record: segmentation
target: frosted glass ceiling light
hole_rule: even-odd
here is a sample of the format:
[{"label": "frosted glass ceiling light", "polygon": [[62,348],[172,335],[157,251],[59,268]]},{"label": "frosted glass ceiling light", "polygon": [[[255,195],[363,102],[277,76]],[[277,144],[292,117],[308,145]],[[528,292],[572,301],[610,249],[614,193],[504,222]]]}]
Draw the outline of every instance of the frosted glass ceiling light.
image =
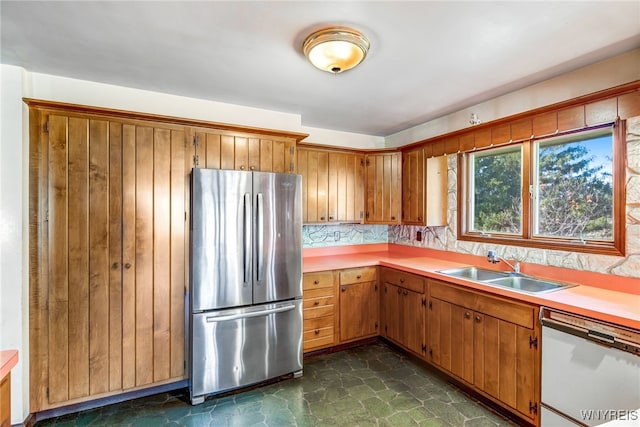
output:
[{"label": "frosted glass ceiling light", "polygon": [[303,51],[308,60],[316,67],[321,70],[336,74],[351,69],[363,61],[366,56],[370,46],[369,40],[359,32],[353,29],[345,27],[330,27],[315,32],[308,36],[303,44]]}]

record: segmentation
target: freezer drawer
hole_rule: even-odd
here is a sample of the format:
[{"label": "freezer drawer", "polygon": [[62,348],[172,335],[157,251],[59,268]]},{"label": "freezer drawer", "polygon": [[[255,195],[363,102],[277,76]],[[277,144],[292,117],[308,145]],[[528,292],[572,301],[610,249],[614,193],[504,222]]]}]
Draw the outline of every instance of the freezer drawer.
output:
[{"label": "freezer drawer", "polygon": [[190,391],[192,403],[200,403],[205,395],[217,393],[257,383],[291,373],[302,373],[302,299],[297,299],[280,303],[263,305],[246,308],[192,314],[192,347],[190,377]]}]

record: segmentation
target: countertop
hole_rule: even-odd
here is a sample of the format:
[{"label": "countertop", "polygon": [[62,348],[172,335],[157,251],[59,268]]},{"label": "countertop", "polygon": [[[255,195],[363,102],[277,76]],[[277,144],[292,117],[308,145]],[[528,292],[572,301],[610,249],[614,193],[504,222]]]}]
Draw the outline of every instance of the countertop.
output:
[{"label": "countertop", "polygon": [[6,376],[17,363],[18,361],[18,350],[6,350],[4,351],[0,351],[0,380],[4,379]]},{"label": "countertop", "polygon": [[[486,258],[427,249],[402,247],[390,245],[371,245],[360,249],[356,247],[315,250],[305,250],[303,262],[303,273],[380,265],[452,283],[516,300],[557,309],[597,319],[633,329],[640,330],[640,280],[637,280],[638,293],[629,293],[607,288],[607,286],[615,286],[615,277],[594,273],[577,272],[571,275],[572,270],[565,269],[532,267],[536,272],[534,276],[579,285],[574,287],[543,294],[528,294],[503,288],[495,287],[438,273],[438,270],[463,267],[474,265],[496,270],[500,269],[486,262]],[[620,287],[625,290],[635,285],[636,279],[621,278]],[[523,272],[530,274],[524,265]]]}]

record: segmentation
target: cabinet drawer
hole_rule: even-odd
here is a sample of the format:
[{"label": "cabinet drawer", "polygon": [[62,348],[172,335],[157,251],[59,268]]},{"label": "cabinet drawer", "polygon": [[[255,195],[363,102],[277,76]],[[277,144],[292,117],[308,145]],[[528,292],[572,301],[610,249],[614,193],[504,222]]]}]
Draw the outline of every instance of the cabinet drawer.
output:
[{"label": "cabinet drawer", "polygon": [[303,323],[303,330],[306,331],[322,328],[330,327],[334,327],[334,317],[331,315],[327,316],[319,317],[315,318],[305,319]]},{"label": "cabinet drawer", "polygon": [[332,286],[331,288],[322,288],[307,290],[303,290],[303,297],[306,301],[306,299],[310,299],[324,297],[331,297],[335,296],[335,290]]},{"label": "cabinet drawer", "polygon": [[305,298],[303,301],[303,308],[308,309],[326,306],[333,306],[334,302],[333,294],[329,296],[324,296],[316,298]]},{"label": "cabinet drawer", "polygon": [[307,340],[303,340],[303,351],[306,352],[318,349],[329,347],[334,344],[334,338],[333,333],[332,335],[328,335],[320,338]]},{"label": "cabinet drawer", "polygon": [[389,269],[383,269],[383,280],[386,284],[386,282],[420,293],[425,293],[425,278],[415,275],[401,271]]},{"label": "cabinet drawer", "polygon": [[432,297],[476,311],[531,329],[534,329],[537,311],[535,307],[512,301],[500,298],[465,290],[452,285],[437,281],[430,281],[430,293]]},{"label": "cabinet drawer", "polygon": [[311,319],[319,317],[328,316],[333,316],[334,312],[334,305],[324,305],[326,306],[321,306],[310,308],[305,308],[303,311],[303,315],[304,319]]},{"label": "cabinet drawer", "polygon": [[306,273],[303,276],[303,289],[308,290],[322,288],[331,288],[334,284],[334,276],[332,271],[326,271],[322,272]]},{"label": "cabinet drawer", "polygon": [[305,341],[327,337],[331,337],[333,340],[334,332],[334,327],[326,327],[324,328],[318,328],[310,330],[304,332],[303,339]]},{"label": "cabinet drawer", "polygon": [[340,285],[373,281],[377,281],[377,272],[376,267],[365,267],[363,268],[358,268],[354,269],[344,270],[340,272]]}]

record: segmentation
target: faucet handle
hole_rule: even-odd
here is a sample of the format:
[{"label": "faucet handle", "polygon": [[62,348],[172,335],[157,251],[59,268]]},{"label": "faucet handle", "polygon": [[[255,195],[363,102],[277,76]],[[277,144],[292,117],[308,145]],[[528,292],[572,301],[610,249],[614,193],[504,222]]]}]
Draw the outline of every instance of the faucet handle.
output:
[{"label": "faucet handle", "polygon": [[487,253],[487,261],[492,263],[495,264],[499,262],[499,258],[495,250],[489,250]]}]

